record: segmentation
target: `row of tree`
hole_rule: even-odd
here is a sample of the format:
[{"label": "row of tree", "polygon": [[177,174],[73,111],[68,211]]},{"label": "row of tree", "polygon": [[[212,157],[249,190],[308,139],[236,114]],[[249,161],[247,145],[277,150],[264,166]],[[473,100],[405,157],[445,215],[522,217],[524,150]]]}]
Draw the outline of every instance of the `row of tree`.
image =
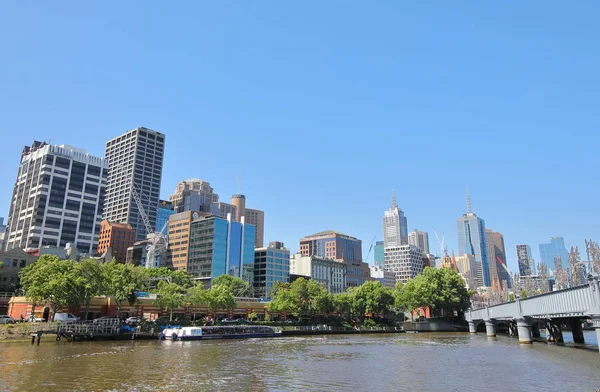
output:
[{"label": "row of tree", "polygon": [[445,312],[464,311],[470,306],[470,298],[473,293],[466,288],[463,278],[450,268],[437,269],[426,267],[422,274],[404,284],[398,282],[393,289],[385,287],[378,281],[369,281],[358,287],[350,288],[345,292],[337,294],[330,294],[324,287],[313,280],[298,279],[291,283],[277,283],[272,293],[272,300],[269,305],[269,310],[273,312],[285,312],[300,318],[309,318],[317,314],[337,314],[349,320],[354,319],[360,320],[366,317],[370,318],[378,316],[384,317],[392,313],[398,313],[423,308],[429,308],[434,315],[441,315]]},{"label": "row of tree", "polygon": [[[207,290],[184,271],[172,271],[166,268],[146,268],[113,262],[101,264],[94,259],[77,262],[70,260],[61,260],[55,256],[44,255],[35,263],[23,269],[20,274],[21,284],[26,296],[35,303],[51,305],[54,315],[59,308],[70,307],[85,307],[85,318],[89,313],[90,303],[93,297],[103,295],[113,299],[120,317],[122,302],[135,306],[139,292],[157,293],[155,304],[169,313],[172,319],[174,309],[185,308],[190,312],[195,306],[204,305],[212,314],[218,310],[230,310],[236,307],[236,297],[245,297],[251,293],[251,286],[244,280],[226,275],[213,279],[211,288]],[[338,314],[346,319],[385,316],[392,312],[398,313],[428,307],[435,315],[443,312],[462,311],[469,307],[471,293],[466,289],[464,280],[454,270],[426,268],[423,273],[403,285],[398,283],[394,289],[387,288],[377,281],[370,281],[339,294],[331,294],[315,280],[298,279],[291,283],[277,282],[271,293],[272,300],[269,305],[269,312],[284,312],[299,318],[306,318],[319,314]]]},{"label": "row of tree", "polygon": [[235,297],[248,295],[250,288],[248,283],[240,279],[225,275],[214,280],[211,290],[204,290],[203,285],[193,280],[191,275],[184,271],[173,271],[167,268],[148,268],[113,262],[103,264],[91,259],[78,262],[71,260],[60,260],[57,256],[43,255],[34,263],[20,271],[20,282],[27,298],[39,304],[48,304],[52,309],[53,316],[58,309],[68,307],[85,307],[85,317],[87,318],[92,297],[103,295],[113,299],[117,308],[117,312],[120,317],[122,302],[134,306],[140,292],[149,292],[157,294],[156,304],[172,313],[174,309],[184,306],[206,305],[213,311],[219,309],[233,309],[235,305]]}]

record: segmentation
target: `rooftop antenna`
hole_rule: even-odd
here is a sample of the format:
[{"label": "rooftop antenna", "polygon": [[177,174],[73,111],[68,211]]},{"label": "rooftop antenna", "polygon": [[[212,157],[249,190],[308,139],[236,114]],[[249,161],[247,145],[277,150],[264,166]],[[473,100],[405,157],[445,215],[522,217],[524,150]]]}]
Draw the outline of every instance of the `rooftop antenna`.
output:
[{"label": "rooftop antenna", "polygon": [[468,184],[466,187],[466,212],[467,214],[471,214],[472,212],[472,207],[470,195],[469,190]]},{"label": "rooftop antenna", "polygon": [[392,209],[398,207],[395,195],[395,193],[394,189],[392,189],[391,206]]}]

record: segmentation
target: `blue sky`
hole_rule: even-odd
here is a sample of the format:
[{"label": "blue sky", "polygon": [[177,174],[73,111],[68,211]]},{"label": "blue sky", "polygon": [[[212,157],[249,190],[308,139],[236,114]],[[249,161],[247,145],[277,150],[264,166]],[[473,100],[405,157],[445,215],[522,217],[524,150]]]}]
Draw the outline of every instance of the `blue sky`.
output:
[{"label": "blue sky", "polygon": [[150,1],[56,2],[7,1],[0,4],[0,129],[3,141],[3,168],[0,174],[0,216],[6,216],[22,147],[36,139],[75,145],[102,156],[105,141],[139,125],[167,134],[162,196],[167,198],[179,180],[197,176],[210,182],[225,202],[237,189],[236,175],[240,172],[248,206],[266,210],[265,240],[282,240],[294,251],[301,236],[331,228],[362,238],[365,250],[373,237],[382,238],[381,218],[395,188],[399,204],[408,217],[409,228],[429,231],[433,250],[438,251],[433,230],[445,235],[450,250],[457,248],[455,220],[465,211],[465,185],[470,187],[474,211],[485,220],[488,227],[504,233],[510,269],[516,270],[516,243],[530,244],[539,262],[538,244],[558,235],[581,248],[586,237],[600,240],[597,195],[600,83],[597,17],[600,5],[595,1],[565,2],[394,2],[313,1],[297,2],[154,2]]}]

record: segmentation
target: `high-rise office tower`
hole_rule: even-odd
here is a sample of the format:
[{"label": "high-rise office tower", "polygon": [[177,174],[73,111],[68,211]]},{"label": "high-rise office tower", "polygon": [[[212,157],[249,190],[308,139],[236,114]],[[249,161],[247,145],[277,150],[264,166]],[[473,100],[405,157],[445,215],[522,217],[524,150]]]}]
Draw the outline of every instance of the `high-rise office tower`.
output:
[{"label": "high-rise office tower", "polygon": [[407,219],[402,211],[398,206],[395,195],[393,193],[391,203],[389,210],[385,211],[383,219],[384,247],[396,247],[408,244],[408,238]]},{"label": "high-rise office tower", "polygon": [[246,209],[245,207],[246,199],[245,195],[241,194],[234,194],[231,198],[231,204],[236,207],[236,213],[234,219],[238,222],[240,221],[242,216],[245,216]]},{"label": "high-rise office tower", "polygon": [[36,141],[30,146],[24,146],[11,201],[5,237],[5,249],[20,248],[38,248],[42,246],[54,246],[63,247],[69,243],[83,253],[92,254],[97,243],[103,206],[106,181],[106,165],[104,159],[87,154],[84,150],[67,145],[52,145]]},{"label": "high-rise office tower", "polygon": [[477,273],[479,283],[487,287],[491,286],[489,266],[489,258],[485,228],[485,221],[472,212],[470,196],[467,194],[467,211],[457,221],[458,251],[459,255],[469,254],[474,255],[477,265],[478,272]]},{"label": "high-rise office tower", "polygon": [[104,214],[104,218],[110,222],[130,224],[136,232],[136,241],[144,240],[148,234],[137,204],[134,199],[132,184],[135,184],[135,189],[140,196],[142,206],[148,217],[150,228],[154,229],[156,225],[157,210],[161,183],[165,141],[165,134],[141,127],[136,128],[108,141],[106,145],[105,159],[108,164],[108,176]]},{"label": "high-rise office tower", "polygon": [[506,268],[506,254],[503,235],[501,233],[486,229],[486,234],[488,247],[490,266],[490,276],[493,290],[498,292],[502,290],[503,286],[503,281],[506,281],[507,287],[511,287],[511,277]]},{"label": "high-rise office tower", "polygon": [[555,258],[560,257],[562,269],[566,270],[570,267],[568,254],[567,250],[565,246],[563,237],[553,237],[550,239],[550,243],[544,244],[539,244],[540,256],[541,262],[545,264],[550,268],[554,268],[555,264]]},{"label": "high-rise office tower", "polygon": [[534,274],[533,264],[533,260],[531,254],[531,249],[529,245],[522,244],[516,245],[517,255],[519,270],[519,276],[529,276]]},{"label": "high-rise office tower", "polygon": [[289,283],[290,267],[290,251],[284,247],[282,242],[275,241],[269,243],[268,247],[255,248],[254,271],[254,277],[253,281],[254,289],[254,296],[260,298],[267,298],[270,296],[272,287],[278,282]]},{"label": "high-rise office tower", "polygon": [[397,283],[398,281],[405,283],[424,271],[424,262],[425,258],[423,252],[419,247],[412,245],[401,245],[403,246],[391,247],[385,247],[384,254],[384,269],[389,272],[393,273]]},{"label": "high-rise office tower", "polygon": [[408,244],[416,246],[420,248],[424,254],[429,254],[429,241],[427,232],[423,232],[416,230],[414,230],[409,233],[408,238]]},{"label": "high-rise office tower", "polygon": [[169,196],[169,199],[173,205],[173,208],[176,213],[180,213],[186,211],[195,211],[211,213],[212,204],[219,202],[219,196],[210,185],[209,183],[200,179],[189,179],[184,181],[180,181],[176,186],[176,188],[173,194]]}]

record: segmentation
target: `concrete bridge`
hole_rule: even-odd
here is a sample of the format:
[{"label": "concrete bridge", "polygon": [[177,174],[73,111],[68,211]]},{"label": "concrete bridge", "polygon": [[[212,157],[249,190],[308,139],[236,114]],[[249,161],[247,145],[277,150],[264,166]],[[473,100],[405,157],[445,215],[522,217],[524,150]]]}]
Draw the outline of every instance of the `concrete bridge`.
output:
[{"label": "concrete bridge", "polygon": [[600,342],[600,284],[598,274],[589,274],[587,278],[588,284],[552,292],[497,305],[474,310],[470,310],[465,313],[465,317],[469,324],[470,333],[476,333],[478,325],[485,323],[486,332],[488,337],[495,337],[497,329],[505,328],[512,337],[518,335],[520,343],[527,344],[532,344],[532,337],[539,337],[540,328],[546,328],[548,342],[563,343],[562,326],[566,325],[571,328],[575,343],[584,343],[582,323],[591,319],[592,326],[595,330],[598,341]]}]

